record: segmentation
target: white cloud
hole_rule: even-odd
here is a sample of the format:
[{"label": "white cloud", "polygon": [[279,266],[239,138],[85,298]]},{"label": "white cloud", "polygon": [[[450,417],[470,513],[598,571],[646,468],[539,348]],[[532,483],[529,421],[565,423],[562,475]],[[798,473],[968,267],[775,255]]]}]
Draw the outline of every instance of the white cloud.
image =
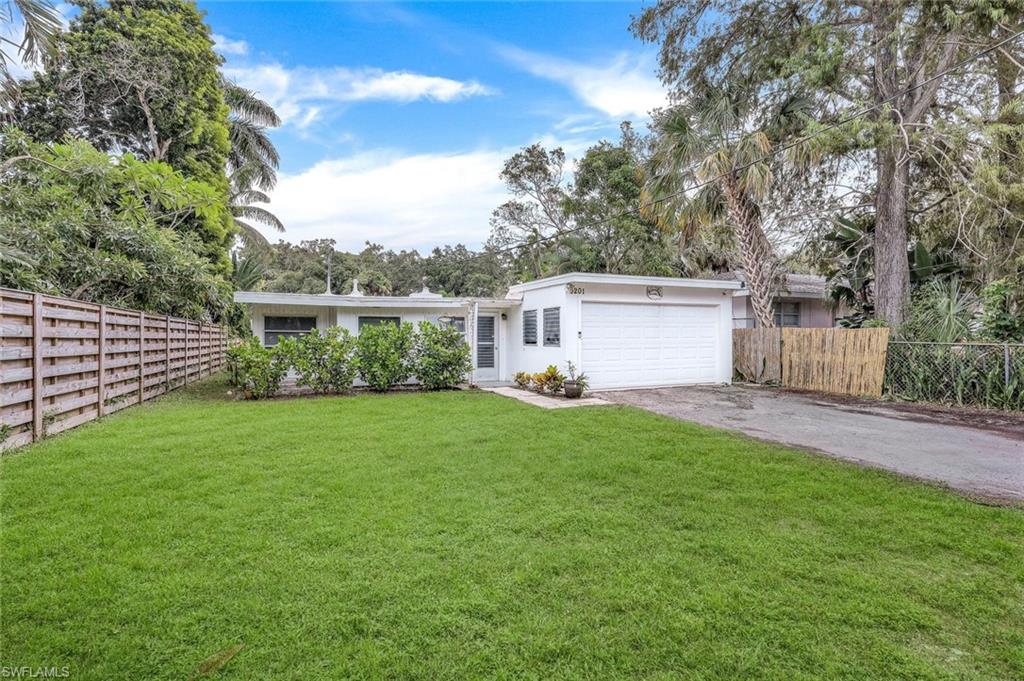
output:
[{"label": "white cloud", "polygon": [[224,68],[226,75],[241,85],[256,91],[270,102],[284,121],[298,126],[309,125],[322,113],[325,105],[377,100],[382,101],[408,102],[423,99],[439,102],[452,102],[470,97],[494,94],[494,90],[476,81],[462,81],[404,71],[386,71],[375,68],[349,68],[341,67],[323,68],[301,67],[289,68],[276,63],[251,66]]},{"label": "white cloud", "polygon": [[214,41],[214,49],[220,53],[226,55],[246,55],[249,51],[249,44],[244,40],[235,40],[220,34],[214,33],[212,37]]},{"label": "white cloud", "polygon": [[287,231],[281,235],[265,232],[270,239],[284,238],[292,243],[315,238],[335,238],[339,248],[359,251],[367,239],[395,249],[415,248],[424,253],[437,246],[462,242],[475,249],[488,238],[490,213],[508,197],[498,176],[509,149],[439,154],[402,155],[386,151],[361,153],[344,159],[323,161],[298,174],[282,176],[273,192],[270,208],[285,224]]},{"label": "white cloud", "polygon": [[647,56],[621,52],[610,61],[601,65],[583,64],[510,46],[499,46],[496,51],[504,58],[532,75],[565,85],[585,104],[611,118],[618,119],[627,118],[646,119],[650,110],[667,105],[666,92],[656,76],[653,60]]}]

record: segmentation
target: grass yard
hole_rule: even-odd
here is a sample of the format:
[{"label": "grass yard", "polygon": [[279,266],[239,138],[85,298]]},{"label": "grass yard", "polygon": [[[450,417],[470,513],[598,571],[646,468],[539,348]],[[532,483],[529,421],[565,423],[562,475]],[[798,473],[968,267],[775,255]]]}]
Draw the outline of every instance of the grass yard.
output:
[{"label": "grass yard", "polygon": [[1024,512],[981,506],[938,489],[622,407],[545,411],[483,393],[399,394],[246,403],[226,401],[223,384],[216,380],[3,457],[2,467],[0,666],[68,666],[73,679],[184,679],[211,655],[240,643],[245,648],[210,675],[219,679],[300,678],[644,677],[649,678],[1024,678]]}]

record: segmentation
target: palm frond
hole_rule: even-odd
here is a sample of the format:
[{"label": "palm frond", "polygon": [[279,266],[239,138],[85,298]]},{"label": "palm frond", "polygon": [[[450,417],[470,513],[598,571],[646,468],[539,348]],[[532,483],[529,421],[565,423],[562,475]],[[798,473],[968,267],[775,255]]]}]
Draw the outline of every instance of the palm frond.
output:
[{"label": "palm frond", "polygon": [[269,240],[257,229],[248,223],[235,217],[233,220],[234,225],[239,229],[239,236],[244,246],[248,248],[256,248],[269,246]]},{"label": "palm frond", "polygon": [[258,257],[249,256],[244,258],[232,257],[234,268],[232,275],[232,280],[236,289],[247,291],[257,290],[265,276],[265,266]]},{"label": "palm frond", "polygon": [[245,183],[251,186],[258,186],[263,189],[271,189],[276,183],[276,170],[279,164],[279,156],[264,127],[240,120],[231,120],[229,124],[229,137],[231,148],[228,157],[229,172],[233,175],[244,168],[246,173]]},{"label": "palm frond", "polygon": [[277,231],[281,232],[285,231],[283,223],[272,213],[268,210],[259,206],[247,205],[232,205],[230,208],[232,215],[238,218],[245,218],[273,228]]},{"label": "palm frond", "polygon": [[277,127],[281,125],[281,119],[269,103],[259,98],[255,92],[241,86],[226,78],[222,78],[222,86],[225,100],[233,115],[238,118],[252,124],[265,127]]},{"label": "palm frond", "polygon": [[13,0],[24,23],[24,36],[19,48],[19,53],[22,59],[31,63],[36,63],[40,62],[45,53],[52,49],[57,35],[61,28],[60,15],[52,5],[45,0]]},{"label": "palm frond", "polygon": [[247,189],[238,191],[232,194],[230,198],[232,204],[242,205],[258,203],[270,203],[270,197],[262,191],[252,189]]}]

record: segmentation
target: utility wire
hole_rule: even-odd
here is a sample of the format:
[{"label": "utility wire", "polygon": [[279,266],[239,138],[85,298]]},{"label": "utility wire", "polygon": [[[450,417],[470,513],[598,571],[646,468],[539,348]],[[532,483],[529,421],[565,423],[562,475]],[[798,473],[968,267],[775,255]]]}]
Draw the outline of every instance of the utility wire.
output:
[{"label": "utility wire", "polygon": [[[934,82],[959,69],[1024,36],[1024,29],[994,43],[917,84],[848,115],[820,129],[784,144],[753,160],[725,172],[662,197],[649,201],[648,205],[662,203],[708,186],[729,175],[746,169],[809,141],[821,135],[843,126]],[[640,217],[639,211],[630,209],[597,221],[562,230],[547,236],[497,249],[487,250],[464,258],[463,263],[478,258],[504,254],[557,239],[576,232],[604,224],[623,217],[632,216]],[[696,167],[687,169],[687,174],[692,173]]]}]

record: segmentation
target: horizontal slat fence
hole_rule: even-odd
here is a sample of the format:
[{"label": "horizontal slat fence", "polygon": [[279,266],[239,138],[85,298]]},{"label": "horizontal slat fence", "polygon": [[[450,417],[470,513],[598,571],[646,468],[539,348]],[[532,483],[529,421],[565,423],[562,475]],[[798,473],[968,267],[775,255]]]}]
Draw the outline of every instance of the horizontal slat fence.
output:
[{"label": "horizontal slat fence", "polygon": [[733,330],[735,372],[742,379],[757,382],[773,382],[788,387],[847,395],[881,397],[884,382],[889,332],[888,328],[847,329],[835,328],[754,328]]},{"label": "horizontal slat fence", "polygon": [[61,297],[0,288],[0,450],[17,447],[157,396],[216,372],[223,364],[228,335],[222,327],[184,319],[105,306]]}]

